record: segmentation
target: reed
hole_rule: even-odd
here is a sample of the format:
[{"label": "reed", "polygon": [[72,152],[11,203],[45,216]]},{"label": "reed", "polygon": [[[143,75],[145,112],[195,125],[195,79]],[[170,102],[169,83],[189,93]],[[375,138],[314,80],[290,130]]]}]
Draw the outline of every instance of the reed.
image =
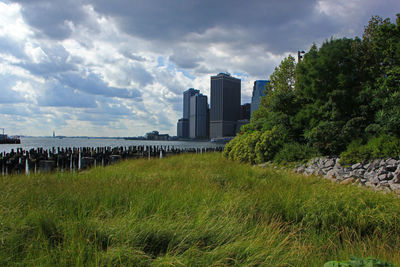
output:
[{"label": "reed", "polygon": [[77,173],[63,172],[25,176],[15,175],[0,178],[0,265],[69,266],[213,266],[237,265],[256,266],[322,266],[327,260],[348,259],[352,254],[361,257],[371,256],[400,265],[400,223],[400,201],[396,196],[350,186],[337,185],[321,178],[300,176],[284,170],[269,169],[230,161],[222,157],[220,153],[196,154],[187,154],[160,159],[142,160],[128,160],[111,166],[95,168]]}]

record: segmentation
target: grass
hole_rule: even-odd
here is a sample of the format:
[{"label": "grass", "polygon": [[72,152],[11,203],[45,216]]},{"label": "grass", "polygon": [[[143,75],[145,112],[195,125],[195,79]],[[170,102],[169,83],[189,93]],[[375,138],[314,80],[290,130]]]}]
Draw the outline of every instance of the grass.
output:
[{"label": "grass", "polygon": [[400,265],[400,201],[397,197],[351,186],[338,185],[319,178],[296,175],[286,171],[262,168],[230,161],[216,154],[182,155],[162,159],[126,161],[112,166],[96,168],[78,173],[56,173],[25,176],[9,176],[0,178],[0,266],[16,265],[39,266],[221,266],[234,265],[257,266],[322,266],[325,261],[349,259],[351,254],[361,257],[371,256]]}]

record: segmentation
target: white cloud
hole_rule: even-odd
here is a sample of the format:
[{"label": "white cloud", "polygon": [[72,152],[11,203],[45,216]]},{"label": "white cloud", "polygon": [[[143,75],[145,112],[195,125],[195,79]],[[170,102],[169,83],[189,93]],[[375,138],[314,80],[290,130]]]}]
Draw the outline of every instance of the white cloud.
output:
[{"label": "white cloud", "polygon": [[214,1],[178,1],[179,5],[170,9],[171,3],[163,1],[83,0],[44,0],[30,1],[14,0],[18,3],[0,2],[0,82],[4,85],[0,90],[0,94],[8,96],[0,99],[0,117],[10,133],[14,131],[20,134],[48,135],[54,128],[59,134],[70,135],[118,136],[141,135],[148,131],[157,130],[176,134],[176,120],[182,116],[182,92],[191,87],[199,89],[209,97],[210,76],[226,70],[242,79],[242,102],[250,101],[253,83],[257,79],[267,79],[282,58],[301,49],[307,50],[313,42],[318,43],[332,36],[340,37],[360,34],[371,15],[391,16],[395,7],[400,9],[400,4],[393,0],[373,1],[348,0],[290,1],[249,1],[232,0],[229,5],[216,6]]},{"label": "white cloud", "polygon": [[20,6],[17,4],[7,4],[3,2],[0,2],[0,36],[6,36],[11,39],[19,41],[23,41],[28,37],[33,35],[33,33],[30,29],[28,25],[25,24],[21,15],[20,10]]}]

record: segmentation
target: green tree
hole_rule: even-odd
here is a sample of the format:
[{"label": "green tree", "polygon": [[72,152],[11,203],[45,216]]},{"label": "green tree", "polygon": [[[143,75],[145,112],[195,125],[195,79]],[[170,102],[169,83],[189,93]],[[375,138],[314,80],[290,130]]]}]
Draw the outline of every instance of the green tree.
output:
[{"label": "green tree", "polygon": [[[358,97],[361,87],[362,78],[360,74],[359,61],[354,55],[356,47],[355,43],[359,43],[361,41],[344,38],[342,39],[332,40],[326,41],[318,50],[315,44],[305,56],[303,61],[298,64],[297,69],[296,94],[302,107],[292,119],[292,125],[296,132],[302,133],[308,143],[312,144],[325,154],[336,154],[343,150],[355,135],[359,135],[358,129],[365,126],[366,118],[360,117]],[[359,117],[356,121],[352,119]]]},{"label": "green tree", "polygon": [[[242,128],[241,134],[227,146],[227,154],[233,159],[259,162],[272,159],[283,148],[287,151],[294,151],[302,147],[314,147],[322,154],[337,155],[349,148],[354,150],[355,144],[363,145],[369,143],[369,140],[386,140],[388,136],[397,140],[400,136],[400,16],[398,13],[396,23],[391,23],[389,19],[383,19],[379,17],[372,17],[361,38],[349,39],[331,39],[324,42],[320,48],[313,45],[302,61],[296,64],[292,56],[286,57],[270,76],[270,82],[266,87],[266,96],[262,98],[259,109],[253,113],[251,123]],[[390,155],[394,155],[392,150],[386,149]],[[281,153],[277,158],[284,158]]]}]

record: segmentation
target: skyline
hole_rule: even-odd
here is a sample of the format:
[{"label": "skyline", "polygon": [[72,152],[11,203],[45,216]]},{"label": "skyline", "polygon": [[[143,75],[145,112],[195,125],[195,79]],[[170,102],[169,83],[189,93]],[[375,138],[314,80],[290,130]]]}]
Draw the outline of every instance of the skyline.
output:
[{"label": "skyline", "polygon": [[74,136],[141,136],[148,132],[155,130],[172,135],[176,135],[176,121],[182,117],[182,93],[189,88],[195,88],[210,96],[210,77],[220,72],[228,72],[242,80],[242,103],[250,103],[254,80],[266,80],[283,58],[289,54],[296,56],[298,50],[308,50],[314,42],[319,46],[323,41],[332,37],[336,38],[360,36],[372,15],[377,15],[394,20],[395,14],[400,12],[400,3],[391,0],[377,1],[325,1],[281,1],[277,2],[257,1],[250,3],[239,1],[221,1],[218,6],[215,1],[153,1],[144,3],[140,1],[71,0],[65,1],[38,0],[34,1],[0,1],[0,128],[4,128],[9,135],[25,135],[48,136],[55,130],[58,135]]}]

